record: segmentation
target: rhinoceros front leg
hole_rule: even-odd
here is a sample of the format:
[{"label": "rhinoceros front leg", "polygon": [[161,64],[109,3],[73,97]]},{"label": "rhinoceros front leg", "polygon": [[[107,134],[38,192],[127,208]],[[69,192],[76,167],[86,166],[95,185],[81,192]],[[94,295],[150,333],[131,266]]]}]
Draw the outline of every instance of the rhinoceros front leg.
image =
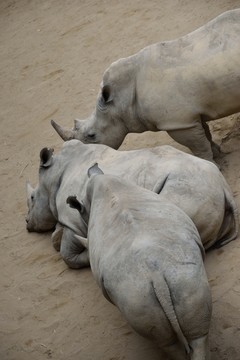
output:
[{"label": "rhinoceros front leg", "polygon": [[70,268],[77,269],[90,266],[89,259],[88,251],[82,244],[79,239],[75,237],[75,234],[71,229],[64,227],[63,233],[61,241],[60,253],[62,257],[65,262]]},{"label": "rhinoceros front leg", "polygon": [[54,247],[56,251],[60,251],[62,235],[63,235],[63,226],[58,223],[57,224],[55,230],[52,234],[51,238],[52,240],[53,247]]},{"label": "rhinoceros front leg", "polygon": [[206,135],[205,131],[202,125],[201,121],[198,121],[194,127],[187,129],[170,130],[168,133],[175,141],[189,148],[193,153],[195,155],[204,159],[214,162],[213,159],[213,154],[211,146],[211,144],[207,138]]},{"label": "rhinoceros front leg", "polygon": [[211,145],[212,150],[213,154],[213,158],[214,158],[218,157],[221,153],[221,150],[219,145],[215,143],[212,139],[212,135],[209,129],[209,127],[207,123],[203,120],[201,121],[205,132],[205,134]]}]

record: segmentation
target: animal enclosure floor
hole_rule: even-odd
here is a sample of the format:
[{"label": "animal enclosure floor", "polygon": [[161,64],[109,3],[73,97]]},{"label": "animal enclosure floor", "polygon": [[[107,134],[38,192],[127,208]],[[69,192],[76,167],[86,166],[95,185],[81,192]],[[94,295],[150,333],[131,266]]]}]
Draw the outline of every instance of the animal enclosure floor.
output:
[{"label": "animal enclosure floor", "polygon": [[[40,149],[46,146],[59,150],[63,142],[50,126],[50,119],[55,119],[61,124],[72,127],[74,118],[84,118],[93,110],[103,71],[115,60],[132,54],[149,44],[178,37],[195,29],[226,10],[240,7],[240,1],[226,0],[211,1],[205,0],[148,0],[113,0],[109,1],[85,0],[17,0],[2,0],[0,4],[0,107],[1,111],[0,130],[0,172],[1,176],[0,235],[1,240],[0,263],[0,360],[42,360],[46,359],[73,360],[159,360],[159,354],[153,344],[143,339],[132,331],[116,308],[106,301],[95,283],[89,269],[75,271],[68,269],[58,253],[53,249],[49,234],[28,233],[25,228],[26,203],[25,182],[28,178],[34,186],[37,182]],[[218,250],[207,253],[206,266],[212,291],[213,305],[213,315],[210,336],[212,360],[240,360],[240,243],[239,239]],[[222,170],[240,208],[240,146],[239,131],[233,131],[233,138],[227,138],[223,146],[225,153],[221,161]],[[182,149],[165,134],[147,132],[140,135],[128,135],[121,149],[131,149],[139,147],[150,147],[161,144],[170,144]],[[213,122],[211,128],[218,143],[239,121],[239,115]]]}]

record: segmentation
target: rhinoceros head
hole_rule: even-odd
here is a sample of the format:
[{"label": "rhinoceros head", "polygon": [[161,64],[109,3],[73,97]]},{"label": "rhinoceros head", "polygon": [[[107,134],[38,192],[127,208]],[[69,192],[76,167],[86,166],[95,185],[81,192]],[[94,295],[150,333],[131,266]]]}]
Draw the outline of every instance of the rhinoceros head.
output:
[{"label": "rhinoceros head", "polygon": [[67,129],[59,125],[53,120],[51,120],[51,124],[56,131],[64,141],[75,139],[79,140],[85,143],[91,143],[104,144],[109,146],[115,149],[119,148],[127,133],[128,132],[123,122],[118,119],[109,119],[108,113],[102,113],[102,110],[97,109],[89,118],[84,120],[74,119],[74,127],[71,129]]},{"label": "rhinoceros head", "polygon": [[[27,199],[28,213],[26,217],[26,226],[28,231],[34,231],[39,232],[48,231],[54,228],[57,222],[50,208],[49,203],[49,195],[47,190],[40,178],[39,184],[34,188],[27,181],[26,187],[27,195]],[[40,171],[45,170],[51,165],[52,159],[52,154],[53,150],[45,148],[40,151]]]},{"label": "rhinoceros head", "polygon": [[128,132],[138,132],[147,130],[144,127],[140,129],[138,124],[136,128],[136,111],[135,107],[136,101],[135,76],[135,69],[131,60],[121,59],[114,63],[105,71],[98,95],[95,109],[91,116],[84,120],[80,120],[76,119],[73,129],[69,130],[62,127],[57,124],[52,120],[51,124],[61,137],[66,141],[72,139],[78,139],[85,143],[98,143],[107,145],[115,149],[119,148]]}]

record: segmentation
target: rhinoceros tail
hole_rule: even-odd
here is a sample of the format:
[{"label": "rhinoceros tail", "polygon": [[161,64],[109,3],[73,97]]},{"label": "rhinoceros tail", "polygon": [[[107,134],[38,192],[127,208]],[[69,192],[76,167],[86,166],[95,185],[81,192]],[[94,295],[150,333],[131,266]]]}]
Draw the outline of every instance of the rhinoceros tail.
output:
[{"label": "rhinoceros tail", "polygon": [[153,285],[153,289],[158,300],[164,312],[172,327],[172,328],[180,342],[184,345],[186,353],[190,355],[191,349],[187,340],[183,333],[183,332],[179,323],[172,299],[170,290],[166,279],[163,277],[162,281],[158,278],[155,282],[155,279],[152,284]]},{"label": "rhinoceros tail", "polygon": [[214,245],[214,247],[218,248],[223,246],[233,240],[237,238],[239,230],[239,224],[238,209],[235,202],[230,190],[228,186],[226,186],[224,190],[225,202],[225,210],[223,222],[220,229],[217,242]]}]

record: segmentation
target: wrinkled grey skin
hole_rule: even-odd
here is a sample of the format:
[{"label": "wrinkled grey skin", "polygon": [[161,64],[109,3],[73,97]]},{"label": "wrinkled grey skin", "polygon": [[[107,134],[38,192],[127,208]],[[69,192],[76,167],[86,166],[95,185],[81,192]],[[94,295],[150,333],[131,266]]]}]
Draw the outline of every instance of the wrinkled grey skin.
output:
[{"label": "wrinkled grey skin", "polygon": [[[28,201],[27,230],[32,231],[47,231],[52,229],[55,224],[59,223],[58,227],[52,237],[54,247],[61,252],[62,257],[71,268],[78,268],[89,265],[86,250],[75,240],[74,233],[86,236],[86,226],[83,222],[79,228],[79,218],[75,211],[66,206],[66,198],[70,193],[82,198],[85,194],[87,179],[86,170],[97,161],[105,173],[111,173],[119,176],[147,189],[155,191],[164,200],[170,201],[180,207],[194,222],[200,234],[203,244],[206,249],[215,243],[224,244],[236,238],[238,229],[237,209],[231,192],[222,174],[215,165],[207,161],[185,153],[168,146],[160,146],[155,148],[127,151],[117,151],[104,145],[84,144],[76,140],[72,140],[65,143],[58,155],[53,155],[53,150],[45,148],[40,152],[39,182],[36,189],[28,188]],[[75,231],[61,228],[68,222],[70,217],[76,227]]]},{"label": "wrinkled grey skin", "polygon": [[[141,335],[155,341],[172,359],[179,360],[187,359],[196,360],[204,360],[211,359],[208,344],[208,335],[211,317],[211,297],[202,257],[204,250],[197,230],[190,218],[179,208],[150,191],[137,186],[115,176],[107,175],[96,175],[92,174],[87,187],[86,195],[82,203],[72,196],[68,197],[67,201],[71,207],[78,209],[83,219],[88,225],[87,241],[82,239],[83,244],[87,243],[92,273],[104,295],[109,301],[116,305],[132,327]],[[67,225],[71,228],[71,218]]]},{"label": "wrinkled grey skin", "polygon": [[165,130],[174,140],[187,147],[196,155],[213,162],[213,157],[219,153],[219,146],[213,143],[209,129],[206,121],[218,119],[240,111],[240,8],[224,13],[198,29],[178,39],[159,43],[149,46],[132,56],[116,61],[105,71],[98,96],[95,109],[91,116],[85,120],[75,120],[75,127],[71,130],[66,130],[52,121],[52,125],[64,140],[77,139],[89,143],[100,143],[108,145],[116,149],[120,146],[126,134],[132,132],[139,133],[149,130],[154,131]]}]

